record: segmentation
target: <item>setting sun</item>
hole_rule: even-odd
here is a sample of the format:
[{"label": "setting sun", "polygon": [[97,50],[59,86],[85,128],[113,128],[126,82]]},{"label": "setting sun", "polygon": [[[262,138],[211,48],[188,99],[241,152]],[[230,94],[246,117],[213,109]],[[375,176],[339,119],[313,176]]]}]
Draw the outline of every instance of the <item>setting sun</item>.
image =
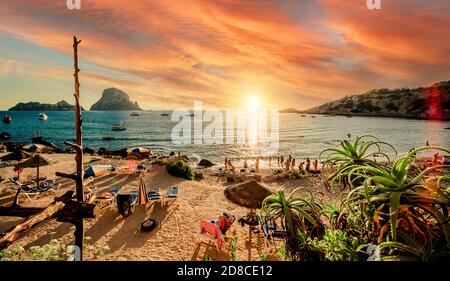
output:
[{"label": "setting sun", "polygon": [[251,96],[247,98],[247,106],[250,108],[257,108],[261,106],[261,101],[259,97],[255,96]]}]

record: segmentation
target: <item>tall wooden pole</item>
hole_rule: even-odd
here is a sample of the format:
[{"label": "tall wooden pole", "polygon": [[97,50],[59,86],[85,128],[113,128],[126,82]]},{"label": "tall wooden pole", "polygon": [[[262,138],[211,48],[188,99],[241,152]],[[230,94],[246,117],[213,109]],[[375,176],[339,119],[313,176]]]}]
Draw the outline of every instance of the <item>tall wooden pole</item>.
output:
[{"label": "tall wooden pole", "polygon": [[[75,91],[74,95],[75,99],[75,113],[76,135],[76,146],[73,147],[76,149],[76,164],[77,168],[76,189],[76,195],[77,201],[81,203],[84,202],[84,189],[83,180],[84,176],[83,161],[82,138],[82,120],[80,104],[80,91],[79,74],[80,70],[78,66],[78,45],[82,42],[74,36],[74,41],[73,45],[74,51],[74,85]],[[84,247],[84,219],[80,219],[74,222],[75,226],[75,244],[80,248],[81,254],[81,259],[83,259]]]}]

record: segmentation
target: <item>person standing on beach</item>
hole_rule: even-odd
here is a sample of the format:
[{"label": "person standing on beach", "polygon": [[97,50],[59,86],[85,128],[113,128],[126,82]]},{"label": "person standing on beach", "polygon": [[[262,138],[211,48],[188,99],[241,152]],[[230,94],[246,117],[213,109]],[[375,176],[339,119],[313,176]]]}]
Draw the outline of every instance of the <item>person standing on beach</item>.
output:
[{"label": "person standing on beach", "polygon": [[248,168],[248,164],[246,159],[244,159],[244,163],[243,168],[246,169]]},{"label": "person standing on beach", "polygon": [[294,158],[292,159],[291,170],[294,171],[295,171],[295,159]]},{"label": "person standing on beach", "polygon": [[286,159],[285,166],[285,172],[289,171],[290,169],[291,160],[289,158],[287,161]]},{"label": "person standing on beach", "polygon": [[271,165],[272,157],[269,157],[269,162],[268,163],[270,168]]},{"label": "person standing on beach", "polygon": [[305,167],[306,172],[310,172],[311,162],[309,158],[307,158],[306,163],[306,169]]},{"label": "person standing on beach", "polygon": [[259,173],[259,157],[257,157],[255,164],[255,169],[256,173]]},{"label": "person standing on beach", "polygon": [[235,172],[235,168],[232,164],[230,160],[228,160],[228,164],[230,171],[234,173]]},{"label": "person standing on beach", "polygon": [[279,168],[280,166],[280,158],[278,155],[277,160],[277,164]]},{"label": "person standing on beach", "polygon": [[315,173],[319,173],[318,166],[318,160],[317,159],[313,161],[314,174]]},{"label": "person standing on beach", "polygon": [[224,165],[226,172],[228,169],[228,160],[226,156],[224,163]]},{"label": "person standing on beach", "polygon": [[282,155],[280,159],[281,166],[285,165],[284,164],[284,156]]},{"label": "person standing on beach", "polygon": [[429,141],[427,140],[426,145],[428,148],[429,144]]},{"label": "person standing on beach", "polygon": [[302,162],[300,163],[298,169],[299,167],[299,171],[301,174],[305,174],[304,167],[305,162]]}]

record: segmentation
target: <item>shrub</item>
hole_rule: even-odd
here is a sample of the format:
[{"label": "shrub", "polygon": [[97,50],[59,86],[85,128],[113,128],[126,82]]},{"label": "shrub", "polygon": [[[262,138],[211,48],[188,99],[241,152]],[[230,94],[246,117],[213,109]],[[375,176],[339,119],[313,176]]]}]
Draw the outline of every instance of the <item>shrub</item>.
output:
[{"label": "shrub", "polygon": [[185,179],[192,180],[194,177],[194,173],[192,169],[188,163],[182,160],[178,160],[167,165],[167,169],[168,173],[176,177],[180,177]]}]

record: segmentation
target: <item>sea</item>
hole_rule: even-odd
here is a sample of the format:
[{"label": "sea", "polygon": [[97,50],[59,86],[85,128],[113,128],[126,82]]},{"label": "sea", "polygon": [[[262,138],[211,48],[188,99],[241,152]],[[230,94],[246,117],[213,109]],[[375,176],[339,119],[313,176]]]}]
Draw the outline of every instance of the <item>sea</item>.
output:
[{"label": "sea", "polygon": [[[272,156],[283,155],[292,155],[295,159],[317,158],[322,150],[338,146],[342,139],[353,139],[358,136],[371,135],[391,144],[401,153],[405,153],[412,148],[423,147],[426,143],[450,149],[450,130],[445,128],[450,127],[450,122],[389,118],[367,117],[356,117],[317,115],[304,115],[293,113],[280,113],[279,118],[279,126],[276,150],[271,152]],[[188,155],[194,161],[204,158],[220,164],[226,156],[230,159],[253,159],[263,156],[261,147],[266,145],[244,143],[220,144],[175,144],[172,137],[172,130],[180,121],[171,121],[171,111],[139,111],[140,117],[130,116],[130,112],[98,112],[92,111],[82,112],[83,122],[83,145],[96,150],[102,147],[112,150],[124,148],[143,147],[160,154],[166,155],[173,151]],[[0,132],[9,132],[12,136],[11,141],[29,144],[37,130],[47,140],[64,149],[64,140],[74,141],[75,137],[74,112],[46,112],[49,120],[43,121],[37,119],[39,112],[29,112],[0,112],[2,119],[5,114],[10,115],[13,120],[11,124],[0,123]],[[122,122],[126,127],[126,131],[112,131],[112,124]],[[112,136],[113,141],[106,141],[102,138]],[[386,149],[389,155],[395,155],[390,150]],[[203,122],[205,127],[209,122]],[[268,135],[272,134],[269,128]]]}]

